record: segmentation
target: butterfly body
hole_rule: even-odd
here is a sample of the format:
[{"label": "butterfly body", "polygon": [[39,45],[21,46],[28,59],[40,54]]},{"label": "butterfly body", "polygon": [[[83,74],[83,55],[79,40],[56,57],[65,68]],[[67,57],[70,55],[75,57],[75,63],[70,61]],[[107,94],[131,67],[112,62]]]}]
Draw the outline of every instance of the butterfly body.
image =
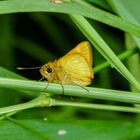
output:
[{"label": "butterfly body", "polygon": [[87,41],[84,41],[79,44],[73,49],[67,53],[67,54],[60,58],[51,62],[49,62],[41,67],[40,70],[40,72],[43,77],[44,78],[48,80],[48,82],[54,82],[64,84],[76,84],[81,86],[85,86],[91,84],[91,81],[93,77],[92,64],[92,55],[90,45]]}]

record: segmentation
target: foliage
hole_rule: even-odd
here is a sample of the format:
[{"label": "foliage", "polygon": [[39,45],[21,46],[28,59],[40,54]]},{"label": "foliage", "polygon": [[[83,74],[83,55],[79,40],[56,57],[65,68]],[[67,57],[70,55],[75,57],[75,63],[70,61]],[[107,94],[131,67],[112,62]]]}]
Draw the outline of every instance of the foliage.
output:
[{"label": "foliage", "polygon": [[[139,0],[130,1],[124,0],[85,0],[56,0],[28,0],[6,0],[0,2],[0,24],[1,28],[0,37],[0,93],[0,130],[0,136],[1,140],[31,139],[36,140],[49,139],[47,140],[71,139],[75,140],[78,139],[96,140],[103,139],[107,140],[134,139],[139,139],[140,135],[140,118],[138,113],[140,113],[139,105],[140,101],[140,71],[139,53],[140,45],[139,4]],[[76,45],[83,40],[89,40],[92,46],[93,56],[93,70],[95,74],[93,82],[89,87],[82,88],[74,85],[64,85],[64,94],[62,97],[62,86],[56,83],[38,82],[41,77],[38,70],[20,71],[15,70],[17,66],[26,67],[39,66],[52,60],[62,56]]]}]

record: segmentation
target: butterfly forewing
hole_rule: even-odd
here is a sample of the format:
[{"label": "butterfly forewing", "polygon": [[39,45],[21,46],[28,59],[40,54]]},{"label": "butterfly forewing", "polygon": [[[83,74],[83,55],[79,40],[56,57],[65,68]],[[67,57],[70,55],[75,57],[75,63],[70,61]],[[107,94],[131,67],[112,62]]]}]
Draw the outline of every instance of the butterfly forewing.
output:
[{"label": "butterfly forewing", "polygon": [[92,52],[91,47],[88,41],[84,41],[80,43],[74,48],[65,55],[66,56],[73,54],[78,53],[83,56],[86,60],[90,68],[92,65]]}]

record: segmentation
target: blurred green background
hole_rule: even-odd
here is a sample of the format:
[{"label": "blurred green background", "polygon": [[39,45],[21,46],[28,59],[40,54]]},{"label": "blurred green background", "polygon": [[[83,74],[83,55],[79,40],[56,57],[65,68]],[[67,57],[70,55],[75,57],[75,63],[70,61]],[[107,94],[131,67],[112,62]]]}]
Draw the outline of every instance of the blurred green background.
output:
[{"label": "blurred green background", "polygon": [[[72,22],[69,17],[63,14],[41,13],[22,13],[18,14],[0,15],[1,21],[1,30],[0,39],[1,37],[0,46],[1,58],[0,60],[1,66],[5,68],[21,75],[27,78],[35,80],[40,80],[41,76],[38,70],[29,70],[19,71],[15,68],[19,66],[22,67],[30,67],[39,66],[58,58],[62,56],[74,47],[80,42],[84,40],[87,40],[81,32],[77,28]],[[128,82],[114,69],[108,68],[96,74],[95,75],[92,86],[101,88],[105,88],[121,90],[129,90]],[[116,54],[120,54],[125,50],[124,43],[124,33],[119,30],[93,20],[89,20],[91,24],[93,24],[96,29],[99,33],[109,45]],[[93,115],[89,114],[95,112],[94,117],[102,116],[106,116],[106,113],[106,112],[100,114],[100,111],[93,111],[88,110],[88,112],[80,109],[76,109],[76,112],[70,111],[79,117],[81,116],[89,118],[89,117],[93,118]],[[105,60],[94,48],[92,45],[93,51],[93,67],[98,65],[105,61]],[[10,102],[19,102],[13,95],[8,93],[9,99],[10,97]],[[57,108],[57,112],[61,112],[60,114],[66,115],[72,118],[67,112],[68,111],[66,108],[66,112],[62,111]],[[4,105],[11,104],[7,102],[4,102],[5,95],[1,99],[4,103]],[[22,99],[20,95],[21,100],[26,101],[26,97]],[[113,117],[118,113],[112,113]],[[106,101],[99,101],[93,102],[104,102]],[[109,111],[107,115],[108,116]]]}]

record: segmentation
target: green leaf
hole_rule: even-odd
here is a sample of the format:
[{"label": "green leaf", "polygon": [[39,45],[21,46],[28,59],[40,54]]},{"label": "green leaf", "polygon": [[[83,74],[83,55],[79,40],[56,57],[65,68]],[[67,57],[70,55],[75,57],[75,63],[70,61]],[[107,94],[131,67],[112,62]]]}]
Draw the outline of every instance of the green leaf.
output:
[{"label": "green leaf", "polygon": [[[6,106],[19,103],[19,102],[22,97],[21,98],[21,93],[25,96],[25,93],[27,92],[23,92],[23,94],[22,92],[14,90],[13,88],[13,90],[8,88],[9,89],[5,88],[0,88],[0,107],[2,106]],[[6,77],[4,78],[8,77],[7,78],[9,77],[17,79],[26,79],[22,77],[4,68],[0,67],[0,77]]]},{"label": "green leaf", "polygon": [[87,121],[65,121],[53,122],[48,120],[46,121],[42,119],[43,120],[16,120],[10,119],[11,122],[7,121],[2,121],[0,127],[0,135],[1,139],[6,140],[6,139],[15,140],[26,140],[30,139],[37,140],[49,139],[58,140],[77,140],[75,139],[88,140],[115,140],[126,139],[128,138],[130,133],[133,132],[133,123],[132,123],[125,121],[117,121],[113,120],[113,121],[98,120],[92,121],[93,120]]},{"label": "green leaf", "polygon": [[83,17],[79,15],[70,15],[70,17],[71,17],[73,21],[81,31],[88,39],[95,47],[109,62],[111,66],[111,67],[116,68],[116,70],[122,74],[139,92],[140,90],[140,84],[138,82],[128,70],[119,59],[106,43],[100,36],[87,20]]},{"label": "green leaf", "polygon": [[[118,13],[121,17],[130,21],[132,21],[137,24],[140,24],[139,11],[138,13],[140,1],[138,0],[133,1],[121,0],[122,1],[118,0],[117,1],[115,0],[111,0],[113,1],[108,1],[109,3],[112,7],[116,13]],[[128,63],[131,71],[135,76],[140,83],[140,75],[139,71],[140,67],[139,61],[140,57],[139,55],[136,56],[128,60]],[[132,36],[132,40],[127,34],[125,37],[126,44],[126,48],[135,48],[135,43],[140,50],[140,39],[134,36]]]},{"label": "green leaf", "polygon": [[[140,24],[139,12],[136,12],[139,10],[139,6],[140,2],[139,0],[133,1],[129,1],[129,2],[126,0],[120,0],[122,1],[118,0],[117,1],[115,0],[111,0],[113,1],[108,1],[109,3],[117,14],[119,14],[123,19],[127,19],[129,21],[134,21],[132,22],[138,25]],[[135,41],[138,47],[140,48],[140,39],[134,36],[133,37],[133,38]]]},{"label": "green leaf", "polygon": [[[0,67],[0,77],[8,78],[17,79],[28,79],[17,74],[6,69],[2,67]],[[11,97],[9,96],[13,94],[10,93],[12,92],[14,94],[21,94],[31,96],[35,96],[35,91],[34,93],[29,91],[23,91],[19,90],[21,91],[16,91],[16,88],[14,92],[13,90],[11,92],[9,89],[8,90],[1,88],[1,96],[2,96],[5,97],[7,101],[7,97]],[[2,91],[4,94],[4,96],[3,96]],[[7,93],[9,95],[7,96],[6,95]],[[14,98],[16,99],[15,96]]]},{"label": "green leaf", "polygon": [[46,0],[40,0],[42,1],[34,0],[29,0],[31,1],[25,0],[21,0],[23,1],[17,0],[8,0],[6,1],[0,1],[0,14],[12,13],[23,12],[55,12],[59,13],[76,14],[81,15],[104,23],[109,25],[123,30],[139,37],[140,37],[140,28],[139,26],[132,23],[119,17],[109,13],[101,10],[92,6],[88,6],[83,4],[79,4],[81,3],[80,0],[76,2],[70,2],[72,1],[61,3],[63,4],[58,4],[49,2]]},{"label": "green leaf", "polygon": [[17,74],[6,69],[2,67],[0,67],[0,77],[10,78],[21,79],[27,79]]}]

